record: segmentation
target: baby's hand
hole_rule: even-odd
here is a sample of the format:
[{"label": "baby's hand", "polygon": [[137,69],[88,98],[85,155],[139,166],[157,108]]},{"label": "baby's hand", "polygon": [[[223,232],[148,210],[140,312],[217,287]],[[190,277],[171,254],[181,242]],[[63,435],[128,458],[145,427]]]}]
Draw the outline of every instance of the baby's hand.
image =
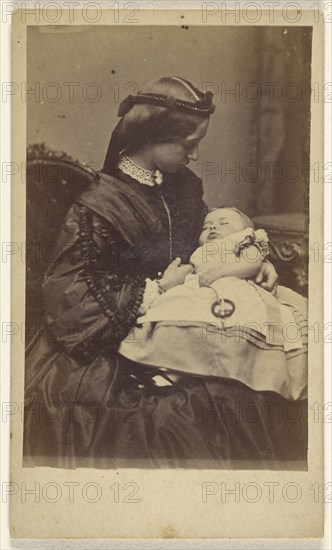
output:
[{"label": "baby's hand", "polygon": [[217,267],[219,268],[214,268],[199,274],[199,282],[200,286],[208,286],[210,285],[218,279],[222,277],[222,272],[221,267]]}]

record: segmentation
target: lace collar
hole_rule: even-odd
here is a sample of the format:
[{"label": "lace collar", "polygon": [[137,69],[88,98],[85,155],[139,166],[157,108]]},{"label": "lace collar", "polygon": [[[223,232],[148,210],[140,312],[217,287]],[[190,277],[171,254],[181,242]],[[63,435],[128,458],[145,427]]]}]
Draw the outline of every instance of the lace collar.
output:
[{"label": "lace collar", "polygon": [[162,173],[158,170],[148,170],[141,167],[131,160],[128,156],[125,155],[120,158],[120,160],[118,164],[118,168],[125,174],[129,176],[133,179],[140,183],[151,187],[162,183],[163,179]]}]

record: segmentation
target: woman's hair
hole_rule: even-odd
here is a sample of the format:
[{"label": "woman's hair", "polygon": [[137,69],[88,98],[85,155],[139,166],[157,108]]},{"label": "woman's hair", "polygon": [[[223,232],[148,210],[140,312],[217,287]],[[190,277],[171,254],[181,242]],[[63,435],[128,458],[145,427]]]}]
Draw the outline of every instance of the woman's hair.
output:
[{"label": "woman's hair", "polygon": [[238,209],[234,207],[230,206],[227,206],[223,205],[224,206],[220,206],[209,209],[207,213],[208,214],[213,211],[221,209],[226,209],[231,210],[235,212],[240,216],[242,220],[244,225],[244,229],[249,228],[249,227],[255,229],[255,227],[253,221],[245,214]]},{"label": "woman's hair", "polygon": [[[113,132],[106,157],[103,171],[107,173],[112,168],[117,166],[119,154],[123,152],[127,154],[131,154],[149,144],[166,143],[176,142],[178,139],[185,138],[195,132],[196,128],[210,115],[195,115],[178,111],[174,109],[148,104],[134,104],[122,118]],[[204,95],[189,82],[181,77],[163,77],[146,84],[140,92],[159,94],[194,103],[201,101]]]}]

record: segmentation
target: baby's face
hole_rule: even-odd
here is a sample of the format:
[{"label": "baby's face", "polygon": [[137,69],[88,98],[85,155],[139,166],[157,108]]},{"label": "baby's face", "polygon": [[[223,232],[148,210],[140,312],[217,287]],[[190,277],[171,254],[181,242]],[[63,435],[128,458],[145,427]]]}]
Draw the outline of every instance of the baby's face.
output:
[{"label": "baby's face", "polygon": [[245,229],[242,217],[235,211],[225,208],[217,209],[207,214],[203,225],[203,229],[199,238],[199,246],[217,239],[224,238],[232,234]]}]

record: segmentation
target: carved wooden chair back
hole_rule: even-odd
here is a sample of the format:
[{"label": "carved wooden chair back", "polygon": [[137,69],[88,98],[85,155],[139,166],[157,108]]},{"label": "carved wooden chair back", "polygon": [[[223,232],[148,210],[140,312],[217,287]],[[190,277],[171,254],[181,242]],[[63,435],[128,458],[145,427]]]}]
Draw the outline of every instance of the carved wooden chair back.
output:
[{"label": "carved wooden chair back", "polygon": [[59,153],[49,150],[44,144],[29,146],[27,153],[26,204],[26,342],[30,341],[41,325],[44,313],[44,308],[42,290],[42,284],[46,268],[56,255],[57,237],[63,221],[68,210],[83,190],[98,177],[98,173],[90,168],[74,160],[65,153]]}]

